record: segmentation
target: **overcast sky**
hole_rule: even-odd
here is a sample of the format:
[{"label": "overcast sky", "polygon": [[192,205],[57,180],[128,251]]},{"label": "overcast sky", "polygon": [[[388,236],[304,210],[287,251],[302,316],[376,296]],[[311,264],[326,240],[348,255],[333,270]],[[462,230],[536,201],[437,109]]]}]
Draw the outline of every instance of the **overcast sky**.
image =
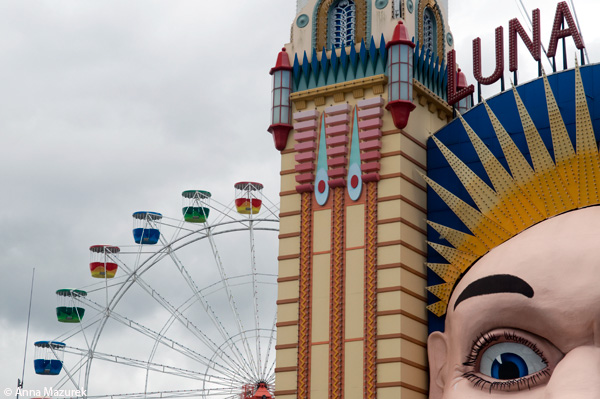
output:
[{"label": "overcast sky", "polygon": [[[228,203],[233,197],[233,182],[252,179],[265,183],[267,197],[278,202],[279,180],[279,156],[268,133],[271,80],[269,72],[282,45],[288,42],[296,5],[294,0],[211,1],[205,0],[27,0],[0,0],[0,180],[3,190],[0,200],[0,289],[0,332],[1,388],[14,388],[21,373],[32,268],[37,269],[25,381],[29,388],[52,386],[55,377],[35,377],[32,369],[33,341],[55,338],[67,328],[55,321],[55,289],[90,285],[88,247],[93,244],[131,243],[131,213],[138,210],[152,210],[176,217],[180,213],[182,191],[190,188],[210,190],[220,202]],[[493,54],[494,28],[504,26],[506,54],[508,21],[515,16],[526,26],[515,1],[449,0],[450,20],[459,62],[472,84],[472,39],[480,35],[485,58]],[[595,0],[574,0],[591,63],[600,60],[600,45],[596,23],[600,7]],[[542,42],[547,48],[557,1],[523,0],[528,9],[541,8]],[[536,78],[536,67],[521,42],[519,84]],[[494,62],[483,60],[484,75],[492,74]],[[570,66],[576,53],[571,39],[567,40]],[[485,89],[486,97],[500,92],[498,84]],[[505,75],[509,80],[507,61]]]}]

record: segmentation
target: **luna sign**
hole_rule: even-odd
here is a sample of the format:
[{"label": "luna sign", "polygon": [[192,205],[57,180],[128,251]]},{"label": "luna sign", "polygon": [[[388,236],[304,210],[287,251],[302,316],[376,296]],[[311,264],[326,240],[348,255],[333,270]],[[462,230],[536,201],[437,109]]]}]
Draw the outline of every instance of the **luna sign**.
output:
[{"label": "luna sign", "polygon": [[[533,58],[539,63],[541,59],[540,10],[535,8],[532,13],[532,37],[529,36],[517,18],[510,19],[508,26],[509,46],[509,70],[515,73],[518,69],[517,41],[519,36]],[[559,39],[564,40],[571,36],[577,49],[583,50],[585,46],[567,4],[565,1],[558,3],[553,24],[548,47],[546,54],[550,59],[556,56]],[[479,37],[473,40],[473,74],[477,82],[481,85],[490,85],[503,78],[504,70],[504,31],[502,26],[495,29],[495,68],[493,73],[486,77],[482,75],[481,58],[481,41]],[[453,105],[462,99],[472,95],[475,91],[473,84],[458,90],[457,86],[456,57],[455,50],[451,50],[447,55],[448,71],[455,71],[448,74],[448,83],[447,92],[448,104]]]}]

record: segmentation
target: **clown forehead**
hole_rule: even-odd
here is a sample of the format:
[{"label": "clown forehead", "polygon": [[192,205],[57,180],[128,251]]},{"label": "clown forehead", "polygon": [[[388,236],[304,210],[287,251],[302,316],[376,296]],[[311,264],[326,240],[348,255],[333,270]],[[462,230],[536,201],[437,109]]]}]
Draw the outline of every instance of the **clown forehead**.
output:
[{"label": "clown forehead", "polygon": [[[480,259],[465,275],[454,290],[449,305],[447,328],[451,329],[458,326],[484,330],[500,324],[530,330],[537,327],[542,332],[553,324],[566,329],[594,330],[600,315],[600,258],[597,254],[597,248],[600,241],[600,207],[591,207],[567,213],[547,220],[525,231],[494,249]],[[494,317],[474,318],[476,312],[485,312]],[[485,323],[476,326],[471,323]]]}]

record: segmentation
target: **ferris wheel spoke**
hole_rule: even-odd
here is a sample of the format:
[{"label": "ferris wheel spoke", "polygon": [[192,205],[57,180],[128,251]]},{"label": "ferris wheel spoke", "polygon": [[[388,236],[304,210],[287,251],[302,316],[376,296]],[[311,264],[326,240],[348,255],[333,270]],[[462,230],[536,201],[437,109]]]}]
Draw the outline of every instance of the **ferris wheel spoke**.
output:
[{"label": "ferris wheel spoke", "polygon": [[[81,328],[76,328],[76,327],[71,329],[59,336],[54,339],[56,341],[64,341],[69,339],[77,335],[81,332]],[[97,324],[101,321],[102,316],[101,314],[97,314],[90,320],[85,324],[85,327],[81,327],[85,330],[89,329]]]},{"label": "ferris wheel spoke", "polygon": [[[214,341],[187,318],[182,313],[163,297],[153,288],[140,277],[138,275],[135,280],[151,297],[174,317],[189,331],[195,336],[208,348],[212,351],[216,351],[218,346]],[[232,367],[238,367],[236,361],[227,354],[222,351],[220,353],[222,360],[227,362]]]},{"label": "ferris wheel spoke", "polygon": [[[231,389],[223,389],[225,388],[217,389],[214,388],[210,389],[182,390],[162,391],[118,394],[104,395],[90,395],[85,398],[90,399],[162,399],[175,398],[198,397],[206,397],[209,393],[214,392],[218,394],[220,392],[226,393],[234,391]],[[234,398],[239,398],[239,391],[238,394],[234,394],[231,396],[225,397],[219,396],[223,399]]]},{"label": "ferris wheel spoke", "polygon": [[[235,302],[234,296],[229,285],[228,278],[216,245],[210,229],[208,229],[207,235],[220,276],[225,292],[227,296],[229,305],[237,325],[238,331],[242,339],[242,345],[248,356],[249,362],[254,365],[254,357],[250,348],[249,344],[241,318]],[[252,368],[255,377],[258,377],[260,370]]]},{"label": "ferris wheel spoke", "polygon": [[[225,342],[231,342],[231,337],[218,318],[216,314],[205,297],[202,295],[201,291],[183,264],[172,250],[168,251],[171,258],[176,267],[188,285],[212,323]],[[246,362],[245,358],[240,349],[233,344],[230,348],[239,360],[237,361]]]},{"label": "ferris wheel spoke", "polygon": [[[81,368],[86,365],[88,359],[87,354],[86,355],[82,355],[80,360],[71,368],[71,373],[76,373],[80,372]],[[70,381],[69,379],[69,375],[65,373],[56,384],[53,384],[53,389],[61,389]]]},{"label": "ferris wheel spoke", "polygon": [[[123,284],[120,289],[122,291],[112,299],[110,307],[114,307],[130,286],[135,282],[139,283],[146,292],[168,311],[187,329],[207,346],[211,352],[215,351],[216,345],[192,323],[181,314],[155,290],[143,281],[137,274],[127,270],[129,274],[128,280],[128,284]],[[239,366],[228,354],[221,352],[218,357],[228,365],[226,367],[220,366],[225,370],[235,370],[242,375],[246,374],[245,370]],[[112,313],[109,309],[105,309],[105,316],[102,320],[100,327],[96,330],[91,351],[95,350],[98,340],[100,334],[106,321]],[[88,385],[91,369],[89,363],[85,375],[85,387],[89,386]],[[153,264],[160,260],[155,258]],[[137,270],[143,273],[139,266]],[[123,264],[126,269],[128,268]],[[214,361],[212,364],[216,364]]]},{"label": "ferris wheel spoke", "polygon": [[[227,365],[223,365],[201,355],[199,355],[202,359],[201,364],[208,368],[211,368],[218,372],[234,377],[237,375],[244,375],[247,377],[252,377],[245,372],[243,368],[231,369],[231,362]],[[159,333],[154,333],[156,336],[155,343],[149,357],[149,361],[152,361],[158,347],[159,343],[164,343],[163,339],[166,333],[176,319],[173,315],[167,321]],[[195,303],[196,296],[192,296],[177,309],[182,313],[184,312]],[[174,345],[180,345],[174,341],[170,340],[170,348]],[[149,373],[146,373],[146,388],[148,383]]]},{"label": "ferris wheel spoke", "polygon": [[279,204],[276,204],[269,199],[269,198],[265,196],[263,200],[267,202],[271,205],[270,206],[266,206],[264,207],[270,214],[271,215],[279,221]]},{"label": "ferris wheel spoke", "polygon": [[[116,363],[132,367],[141,368],[145,369],[149,367],[151,371],[167,374],[175,375],[179,377],[198,380],[202,380],[205,374],[200,372],[168,365],[156,363],[152,363],[142,360],[130,358],[122,356],[98,352],[94,352],[94,359]],[[75,347],[65,347],[65,353],[78,354],[87,353],[87,350]],[[216,382],[227,382],[228,380],[222,377],[215,375],[211,375],[210,378]]]},{"label": "ferris wheel spoke", "polygon": [[[270,358],[271,348],[274,347],[275,338],[276,332],[276,323],[277,317],[275,313],[271,327],[268,344],[267,345],[267,353],[265,358],[264,367],[263,371],[262,378],[267,378],[265,377],[270,374],[267,373],[271,373],[271,370],[267,371],[268,361]],[[271,368],[273,366],[274,362],[271,364]]]},{"label": "ferris wheel spoke", "polygon": [[[63,361],[62,366],[62,371],[64,371],[69,380],[72,382],[76,390],[81,390],[78,383],[75,380],[72,374],[69,369],[65,365]],[[56,352],[56,351],[52,346],[48,346],[56,359],[60,359],[60,358]],[[66,348],[66,346],[63,346],[63,352]]]},{"label": "ferris wheel spoke", "polygon": [[[249,225],[250,253],[250,262],[252,281],[252,293],[254,305],[253,309],[254,311],[254,319],[255,329],[258,333],[260,330],[260,328],[258,296],[257,275],[255,249],[254,235],[252,218],[252,214],[250,214]],[[261,370],[260,362],[262,358],[261,349],[261,343],[259,338],[255,340],[256,345],[256,349],[257,355],[256,364],[258,373],[260,376],[260,368]]]},{"label": "ferris wheel spoke", "polygon": [[[156,342],[159,342],[165,346],[205,366],[208,366],[212,364],[210,359],[168,337],[126,317],[121,315],[114,311],[108,313],[108,317],[117,321],[125,326],[130,328],[152,339]],[[232,359],[224,359],[228,365],[224,366],[218,363],[216,368],[220,372],[229,373],[231,369],[237,363]],[[85,300],[90,307],[102,311],[102,305],[94,302],[87,297]],[[178,319],[177,314],[183,313],[178,310],[170,316],[175,320]]]}]

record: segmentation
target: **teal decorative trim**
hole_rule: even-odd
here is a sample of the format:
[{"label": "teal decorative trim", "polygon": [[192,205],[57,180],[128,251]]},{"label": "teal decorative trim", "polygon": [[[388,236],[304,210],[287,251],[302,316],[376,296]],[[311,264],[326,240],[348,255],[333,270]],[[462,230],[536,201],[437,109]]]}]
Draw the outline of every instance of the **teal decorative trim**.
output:
[{"label": "teal decorative trim", "polygon": [[388,0],[376,0],[375,3],[375,5],[377,9],[381,9],[385,8],[388,4]]},{"label": "teal decorative trim", "polygon": [[412,14],[414,10],[414,5],[413,0],[407,0],[407,10],[408,10],[410,14]]},{"label": "teal decorative trim", "polygon": [[358,52],[354,43],[350,46],[349,53],[345,48],[337,49],[339,56],[334,49],[328,52],[322,49],[320,62],[317,56],[317,51],[313,49],[310,62],[306,50],[301,56],[295,54],[293,65],[293,74],[294,92],[305,90],[386,73],[387,67],[387,55],[385,38],[382,33],[378,47],[373,37],[368,44],[361,40]]},{"label": "teal decorative trim", "polygon": [[447,67],[443,58],[441,61],[437,55],[427,50],[417,42],[414,54],[413,65],[413,77],[434,93],[443,99],[447,101]]},{"label": "teal decorative trim", "polygon": [[307,14],[303,14],[297,17],[299,18],[296,19],[296,23],[299,28],[303,28],[307,26],[310,19]]},{"label": "teal decorative trim", "polygon": [[327,155],[326,138],[325,119],[325,115],[321,115],[321,127],[319,143],[319,148],[317,162],[315,181],[314,185],[315,189],[315,197],[318,204],[322,206],[326,204],[329,194],[329,184],[328,182],[329,178],[327,172],[328,168]]},{"label": "teal decorative trim", "polygon": [[347,187],[348,193],[352,201],[357,201],[360,197],[362,190],[362,177],[360,152],[360,146],[358,132],[358,120],[357,113],[358,111],[355,106],[353,113],[353,123],[351,143],[349,162],[347,180]]},{"label": "teal decorative trim", "polygon": [[446,40],[448,45],[451,46],[453,45],[453,37],[451,33],[449,31],[446,36]]}]

